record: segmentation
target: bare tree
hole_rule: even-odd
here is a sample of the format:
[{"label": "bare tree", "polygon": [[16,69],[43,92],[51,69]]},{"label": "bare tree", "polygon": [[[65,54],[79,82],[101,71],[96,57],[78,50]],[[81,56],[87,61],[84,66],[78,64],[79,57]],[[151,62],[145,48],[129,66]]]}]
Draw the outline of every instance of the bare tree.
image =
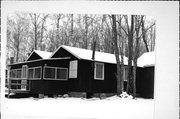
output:
[{"label": "bare tree", "polygon": [[14,19],[9,19],[8,17],[7,25],[8,25],[7,29],[8,35],[7,33],[8,37],[7,35],[8,40],[7,47],[14,51],[15,62],[18,62],[20,57],[19,58],[22,43],[23,43],[25,38],[28,37],[27,34],[26,35],[29,25],[26,19],[21,16],[22,15],[16,14]]},{"label": "bare tree", "polygon": [[133,69],[133,98],[135,98],[136,94],[136,74],[137,64],[137,60],[139,56],[139,49],[140,35],[139,35],[142,22],[141,21],[141,16],[139,15],[135,15],[135,22],[134,20],[135,24],[135,43],[134,47],[135,45],[133,60],[133,66],[134,64]]},{"label": "bare tree", "polygon": [[37,46],[40,46],[42,42],[44,30],[45,28],[45,23],[48,16],[48,15],[34,13],[30,13],[29,15],[31,20],[32,26],[32,30],[31,28],[33,36],[33,38],[32,36],[34,47],[33,45],[33,49],[38,50],[39,47]]},{"label": "bare tree", "polygon": [[133,44],[134,28],[134,15],[131,15],[131,22],[130,20],[131,26],[129,26],[128,17],[127,15],[124,15],[125,23],[126,23],[127,31],[124,29],[123,29],[126,34],[128,37],[128,73],[127,88],[127,92],[128,94],[132,94],[133,92],[133,82],[132,84],[133,78],[132,66],[133,54]]},{"label": "bare tree", "polygon": [[110,16],[112,17],[112,31],[113,37],[112,37],[114,45],[115,57],[116,57],[117,67],[117,76],[116,74],[117,80],[117,95],[120,95],[122,92],[122,84],[123,82],[121,76],[121,68],[119,56],[119,52],[117,40],[117,35],[116,20],[116,16],[114,15]]}]

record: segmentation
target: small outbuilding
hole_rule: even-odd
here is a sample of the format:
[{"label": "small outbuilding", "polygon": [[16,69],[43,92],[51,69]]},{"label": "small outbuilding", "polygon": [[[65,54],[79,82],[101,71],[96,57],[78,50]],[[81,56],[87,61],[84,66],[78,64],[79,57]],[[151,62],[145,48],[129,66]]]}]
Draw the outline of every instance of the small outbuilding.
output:
[{"label": "small outbuilding", "polygon": [[149,98],[154,98],[154,80],[155,72],[154,74],[155,70],[155,52],[147,52],[145,53],[141,56],[139,57],[137,62],[138,64],[137,73],[136,73],[137,78],[136,82],[137,88],[136,90],[140,97]]}]

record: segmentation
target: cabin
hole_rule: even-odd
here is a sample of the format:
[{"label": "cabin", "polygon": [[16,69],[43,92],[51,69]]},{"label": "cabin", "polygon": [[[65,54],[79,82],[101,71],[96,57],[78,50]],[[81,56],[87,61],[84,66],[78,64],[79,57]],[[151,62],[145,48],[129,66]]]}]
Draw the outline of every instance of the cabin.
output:
[{"label": "cabin", "polygon": [[[104,53],[96,51],[94,53],[94,60],[92,57],[93,51],[91,50],[84,49],[67,46],[62,45],[53,53],[38,51],[36,50],[32,52],[25,62],[19,63],[9,64],[9,80],[8,87],[9,93],[25,93],[32,94],[55,95],[61,95],[65,94],[74,95],[83,94],[90,95],[103,93],[110,94],[115,94],[116,92],[116,60],[114,54]],[[123,79],[126,84],[127,78],[127,69],[128,59],[124,56],[124,60],[123,71],[124,75]]]},{"label": "cabin", "polygon": [[147,52],[145,53],[138,58],[137,63],[138,65],[136,75],[137,79],[136,77],[137,94],[138,93],[140,97],[149,98],[154,98],[154,78],[155,72],[154,74],[155,66],[155,52]]}]

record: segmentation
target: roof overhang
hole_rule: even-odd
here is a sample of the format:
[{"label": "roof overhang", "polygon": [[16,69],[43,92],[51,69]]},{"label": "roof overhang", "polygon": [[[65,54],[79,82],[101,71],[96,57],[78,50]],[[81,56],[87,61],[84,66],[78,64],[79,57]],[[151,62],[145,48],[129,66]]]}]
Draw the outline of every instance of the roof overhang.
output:
[{"label": "roof overhang", "polygon": [[22,62],[11,64],[7,65],[10,66],[17,65],[31,63],[33,62],[46,61],[59,60],[70,59],[70,57],[65,57],[61,58],[57,58],[45,59],[40,59],[28,61]]}]

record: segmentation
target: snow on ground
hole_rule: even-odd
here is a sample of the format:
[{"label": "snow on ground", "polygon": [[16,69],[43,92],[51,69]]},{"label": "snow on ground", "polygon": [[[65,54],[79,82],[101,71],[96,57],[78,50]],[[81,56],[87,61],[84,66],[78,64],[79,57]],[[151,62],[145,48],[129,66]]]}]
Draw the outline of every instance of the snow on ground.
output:
[{"label": "snow on ground", "polygon": [[63,98],[64,97],[50,98],[47,97],[42,99],[35,98],[29,97],[31,98],[11,99],[5,98],[5,114],[4,119],[137,119],[153,119],[154,100],[152,99],[146,99],[138,98],[134,100],[135,99],[129,98],[122,98],[115,96],[103,99],[102,99],[97,98],[85,99],[69,97]]}]

